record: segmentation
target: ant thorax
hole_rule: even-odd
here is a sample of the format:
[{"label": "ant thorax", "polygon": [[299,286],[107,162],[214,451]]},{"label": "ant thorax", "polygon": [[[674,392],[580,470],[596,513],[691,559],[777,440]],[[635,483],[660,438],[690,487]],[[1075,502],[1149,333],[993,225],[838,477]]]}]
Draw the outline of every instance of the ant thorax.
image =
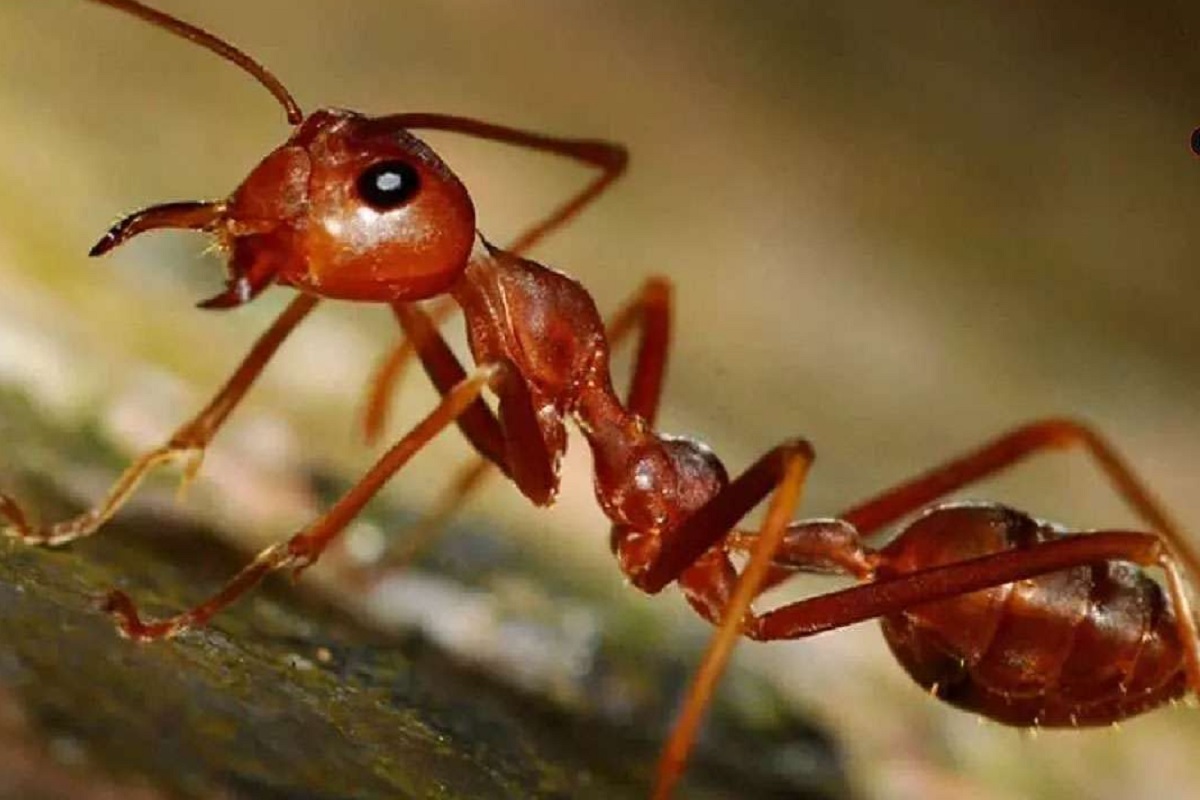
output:
[{"label": "ant thorax", "polygon": [[[558,488],[558,465],[566,446],[565,418],[575,421],[593,452],[596,496],[604,512],[616,525],[650,537],[635,538],[639,547],[657,547],[658,535],[666,533],[711,498],[728,482],[725,470],[712,451],[698,441],[656,433],[641,417],[626,409],[613,389],[609,368],[609,347],[600,315],[588,292],[573,277],[491,246],[480,235],[461,280],[451,290],[465,312],[469,344],[476,363],[503,365],[496,384],[501,424],[508,433],[536,428],[550,473],[549,486],[514,452],[508,466],[521,490],[535,502],[551,503]],[[646,562],[631,558],[629,565]]]}]

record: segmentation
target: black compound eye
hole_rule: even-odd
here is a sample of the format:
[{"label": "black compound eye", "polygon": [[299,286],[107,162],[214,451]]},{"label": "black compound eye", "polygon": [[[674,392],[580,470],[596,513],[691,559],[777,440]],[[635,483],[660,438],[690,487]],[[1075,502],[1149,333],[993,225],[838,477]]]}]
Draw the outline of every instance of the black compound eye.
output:
[{"label": "black compound eye", "polygon": [[387,161],[377,163],[367,168],[359,177],[356,185],[359,196],[369,205],[377,211],[384,211],[396,208],[408,202],[416,193],[420,187],[420,179],[416,170],[408,163],[401,161]]},{"label": "black compound eye", "polygon": [[1191,139],[1191,146],[1194,153],[1198,156],[1200,156],[1200,126],[1193,131]]}]

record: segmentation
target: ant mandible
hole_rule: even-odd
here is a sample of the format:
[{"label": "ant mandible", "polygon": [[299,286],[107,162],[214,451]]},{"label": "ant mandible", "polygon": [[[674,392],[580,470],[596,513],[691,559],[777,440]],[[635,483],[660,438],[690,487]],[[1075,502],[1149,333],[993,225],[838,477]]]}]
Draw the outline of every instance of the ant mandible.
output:
[{"label": "ant mandible", "polygon": [[[137,458],[96,508],[53,526],[35,527],[12,498],[0,495],[8,532],[28,543],[58,545],[92,534],[124,504],[144,476],[156,466],[183,460],[185,481],[194,476],[205,449],[282,343],[323,298],[388,303],[408,341],[391,368],[414,352],[443,398],[433,411],[393,445],[328,511],[291,539],[267,548],[208,601],[169,619],[143,621],[128,596],[113,590],[103,604],[125,636],[140,641],[168,638],[205,623],[274,570],[310,567],[390,478],[435,435],[455,423],[478,453],[539,506],[555,500],[568,419],[575,423],[593,451],[596,499],[612,523],[611,548],[631,584],[650,594],[676,582],[695,611],[717,627],[660,759],[653,796],[667,798],[678,780],[713,689],[739,636],[760,640],[796,639],[877,617],[894,654],[919,685],[957,706],[1015,726],[1083,726],[1113,723],[1200,688],[1200,642],[1177,560],[1200,576],[1200,558],[1125,461],[1092,429],[1071,420],[1051,419],[1026,425],[828,519],[792,521],[815,452],[805,439],[790,440],[773,448],[732,481],[713,452],[697,441],[653,429],[667,363],[671,299],[669,283],[654,278],[605,326],[588,292],[576,281],[519,255],[576,215],[624,172],[625,149],[606,142],[558,138],[454,116],[412,113],[373,117],[331,108],[304,115],[285,87],[256,61],[213,35],[133,0],[96,0],[190,40],[242,68],[275,95],[295,130],[224,201],[167,203],[139,211],[113,226],[90,252],[99,256],[145,230],[191,228],[212,234],[229,258],[226,288],[200,307],[221,310],[246,304],[274,282],[300,290],[209,404],[163,445]],[[448,131],[564,156],[600,168],[599,176],[505,250],[492,245],[477,231],[471,197],[445,163],[410,130]],[[1117,529],[1076,534],[996,503],[934,503],[954,491],[1042,451],[1082,447],[1153,533]],[[758,612],[751,605],[763,591],[804,572],[847,574],[861,585]],[[418,301],[446,296],[464,312],[474,368],[464,368]],[[609,348],[637,333],[634,378],[623,402],[612,389]],[[920,509],[926,509],[882,548],[864,541]],[[757,533],[737,530],[738,522],[769,495],[769,509]],[[384,376],[375,383],[374,427],[389,384]],[[1143,567],[1162,568],[1166,590],[1143,573]],[[486,388],[499,398],[495,412],[480,397]]]}]

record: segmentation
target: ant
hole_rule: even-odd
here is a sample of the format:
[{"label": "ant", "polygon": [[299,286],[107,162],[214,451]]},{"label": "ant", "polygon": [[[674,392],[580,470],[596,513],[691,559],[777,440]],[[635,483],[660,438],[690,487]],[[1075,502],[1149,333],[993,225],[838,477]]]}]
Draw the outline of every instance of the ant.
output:
[{"label": "ant", "polygon": [[[568,419],[579,428],[593,454],[596,499],[612,523],[609,545],[630,583],[651,595],[675,582],[692,608],[717,627],[660,757],[653,797],[667,798],[680,777],[710,697],[737,640],[797,639],[877,617],[894,655],[919,685],[953,705],[1014,726],[1091,726],[1113,723],[1200,689],[1200,641],[1179,565],[1200,576],[1200,558],[1124,459],[1093,429],[1065,418],[1034,421],[827,519],[793,520],[815,453],[805,439],[783,441],[732,480],[714,453],[700,442],[654,430],[670,348],[671,286],[653,278],[605,325],[588,292],[573,279],[521,256],[595,200],[627,167],[625,148],[601,141],[554,137],[461,117],[417,112],[373,117],[334,108],[304,114],[283,84],[255,60],[214,35],[134,0],[96,0],[203,46],[247,72],[277,98],[294,130],[224,201],[167,203],[136,212],[114,225],[90,251],[98,257],[144,231],[168,228],[196,229],[214,236],[229,259],[225,289],[199,306],[224,310],[247,304],[274,282],[299,291],[208,405],[161,446],[136,459],[96,507],[71,520],[35,527],[15,500],[0,494],[8,534],[32,544],[58,545],[92,534],[124,504],[148,471],[181,460],[185,482],[197,473],[205,449],[283,342],[323,299],[388,303],[407,339],[375,381],[368,427],[377,432],[392,377],[415,354],[442,397],[436,407],[402,437],[325,513],[287,541],[266,548],[210,599],[174,617],[144,621],[127,595],[113,590],[103,602],[123,635],[138,642],[169,638],[205,623],[275,570],[300,572],[313,564],[379,490],[431,439],[454,423],[482,458],[454,489],[459,499],[494,467],[536,505],[554,502]],[[437,154],[410,132],[419,129],[453,132],[563,156],[600,169],[597,178],[503,250],[476,230],[474,206],[465,188]],[[996,503],[946,503],[944,496],[1040,452],[1077,447],[1091,456],[1152,533],[1123,530],[1073,532]],[[801,572],[852,576],[860,585],[757,612],[751,605],[760,594]],[[463,310],[474,367],[464,367],[437,330],[452,304]],[[623,400],[612,387],[609,348],[636,337],[634,376]],[[756,532],[736,528],[745,515],[769,497],[767,514]],[[889,543],[875,548],[867,541],[918,511]],[[1143,570],[1162,569],[1165,589]],[[486,390],[498,397],[495,411],[481,397]],[[449,298],[427,309],[418,301]]]}]

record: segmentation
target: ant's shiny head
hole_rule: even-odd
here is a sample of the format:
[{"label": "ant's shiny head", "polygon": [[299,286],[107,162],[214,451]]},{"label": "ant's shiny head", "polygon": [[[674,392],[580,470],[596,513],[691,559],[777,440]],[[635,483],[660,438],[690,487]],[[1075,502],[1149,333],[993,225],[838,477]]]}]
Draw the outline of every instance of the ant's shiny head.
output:
[{"label": "ant's shiny head", "polygon": [[230,285],[226,292],[256,294],[272,279],[324,297],[368,301],[415,300],[445,292],[463,270],[475,237],[474,208],[464,186],[428,146],[402,128],[346,111],[321,110],[306,118],[284,145],[265,157],[223,206],[221,218],[210,228],[229,249]]},{"label": "ant's shiny head", "polygon": [[266,69],[233,46],[203,30],[132,0],[95,0],[100,3],[131,14],[204,47],[248,72],[274,95],[295,127],[289,140],[265,157],[226,201],[170,203],[139,211],[113,226],[90,252],[99,256],[142,231],[165,228],[199,229],[214,234],[228,255],[229,275],[225,291],[200,304],[206,308],[228,308],[246,303],[274,281],[325,297],[367,301],[416,300],[445,292],[462,273],[475,238],[473,205],[461,182],[426,144],[410,134],[398,117],[369,118],[342,110],[321,110],[305,117],[287,89]]}]

